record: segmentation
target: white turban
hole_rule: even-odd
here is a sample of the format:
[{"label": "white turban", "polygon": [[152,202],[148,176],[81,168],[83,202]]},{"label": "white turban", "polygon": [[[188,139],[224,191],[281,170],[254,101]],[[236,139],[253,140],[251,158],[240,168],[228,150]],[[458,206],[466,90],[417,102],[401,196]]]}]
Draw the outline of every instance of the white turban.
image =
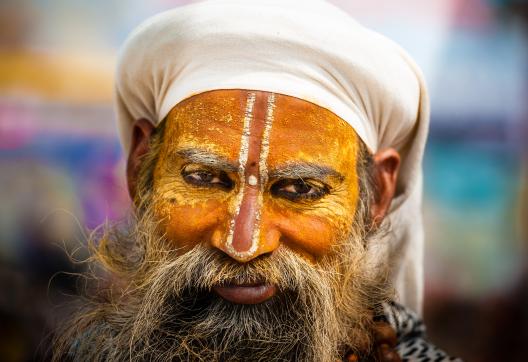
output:
[{"label": "white turban", "polygon": [[399,151],[402,157],[397,193],[389,211],[390,232],[382,246],[371,252],[372,260],[381,265],[389,263],[400,302],[420,313],[423,284],[423,234],[421,214],[422,173],[421,164],[428,129],[429,105],[423,76],[414,62],[397,44],[378,34],[363,27],[333,5],[319,0],[215,0],[201,2],[167,11],[145,21],[130,35],[121,52],[116,77],[116,105],[120,135],[125,151],[129,150],[133,123],[143,117],[157,124],[182,100],[206,91],[221,89],[243,89],[268,91],[292,96],[312,102],[331,111],[350,124],[372,152],[391,146]]}]

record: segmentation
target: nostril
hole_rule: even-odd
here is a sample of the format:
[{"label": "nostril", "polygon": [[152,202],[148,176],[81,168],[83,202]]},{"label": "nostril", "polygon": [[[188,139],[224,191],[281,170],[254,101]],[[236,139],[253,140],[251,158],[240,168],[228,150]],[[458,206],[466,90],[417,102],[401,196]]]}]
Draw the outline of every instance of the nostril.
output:
[{"label": "nostril", "polygon": [[222,254],[219,256],[223,259],[238,262],[236,263],[241,263],[238,259],[234,257],[227,251],[223,248],[218,248],[219,253]]},{"label": "nostril", "polygon": [[256,250],[255,252],[243,253],[238,252],[224,243],[221,243],[216,245],[214,243],[213,246],[221,252],[222,256],[224,256],[232,261],[236,261],[237,263],[244,264],[251,262],[268,258],[272,256],[273,250],[269,251],[263,250]]}]

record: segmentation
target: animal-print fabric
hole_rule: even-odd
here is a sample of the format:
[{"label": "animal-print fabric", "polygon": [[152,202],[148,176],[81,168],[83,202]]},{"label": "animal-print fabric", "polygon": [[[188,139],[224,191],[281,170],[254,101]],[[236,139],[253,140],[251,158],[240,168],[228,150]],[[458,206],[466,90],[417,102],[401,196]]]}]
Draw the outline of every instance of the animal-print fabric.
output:
[{"label": "animal-print fabric", "polygon": [[425,327],[421,319],[413,312],[396,303],[385,304],[384,312],[386,321],[396,330],[398,342],[396,349],[403,362],[443,362],[450,361],[463,362],[460,358],[451,357],[441,350],[432,345],[425,340]]}]

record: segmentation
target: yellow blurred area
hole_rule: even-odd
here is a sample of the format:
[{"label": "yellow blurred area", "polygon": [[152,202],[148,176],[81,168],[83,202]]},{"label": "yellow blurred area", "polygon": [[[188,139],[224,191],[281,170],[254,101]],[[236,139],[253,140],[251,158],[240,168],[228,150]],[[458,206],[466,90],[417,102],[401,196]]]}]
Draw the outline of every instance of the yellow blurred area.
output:
[{"label": "yellow blurred area", "polygon": [[86,53],[48,53],[32,51],[0,51],[0,95],[18,98],[30,96],[51,101],[61,101],[79,103],[107,103],[112,101],[113,78],[115,63],[115,55]]}]

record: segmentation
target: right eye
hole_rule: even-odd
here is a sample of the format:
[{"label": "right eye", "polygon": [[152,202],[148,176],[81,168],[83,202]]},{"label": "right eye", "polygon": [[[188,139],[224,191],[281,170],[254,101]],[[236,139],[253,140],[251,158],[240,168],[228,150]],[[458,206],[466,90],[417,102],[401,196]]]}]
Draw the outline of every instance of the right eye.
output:
[{"label": "right eye", "polygon": [[217,171],[206,169],[197,169],[193,167],[185,167],[182,171],[182,176],[185,181],[189,184],[199,187],[211,188],[213,187],[228,190],[232,189],[233,185],[233,182],[225,172],[221,171]]}]

